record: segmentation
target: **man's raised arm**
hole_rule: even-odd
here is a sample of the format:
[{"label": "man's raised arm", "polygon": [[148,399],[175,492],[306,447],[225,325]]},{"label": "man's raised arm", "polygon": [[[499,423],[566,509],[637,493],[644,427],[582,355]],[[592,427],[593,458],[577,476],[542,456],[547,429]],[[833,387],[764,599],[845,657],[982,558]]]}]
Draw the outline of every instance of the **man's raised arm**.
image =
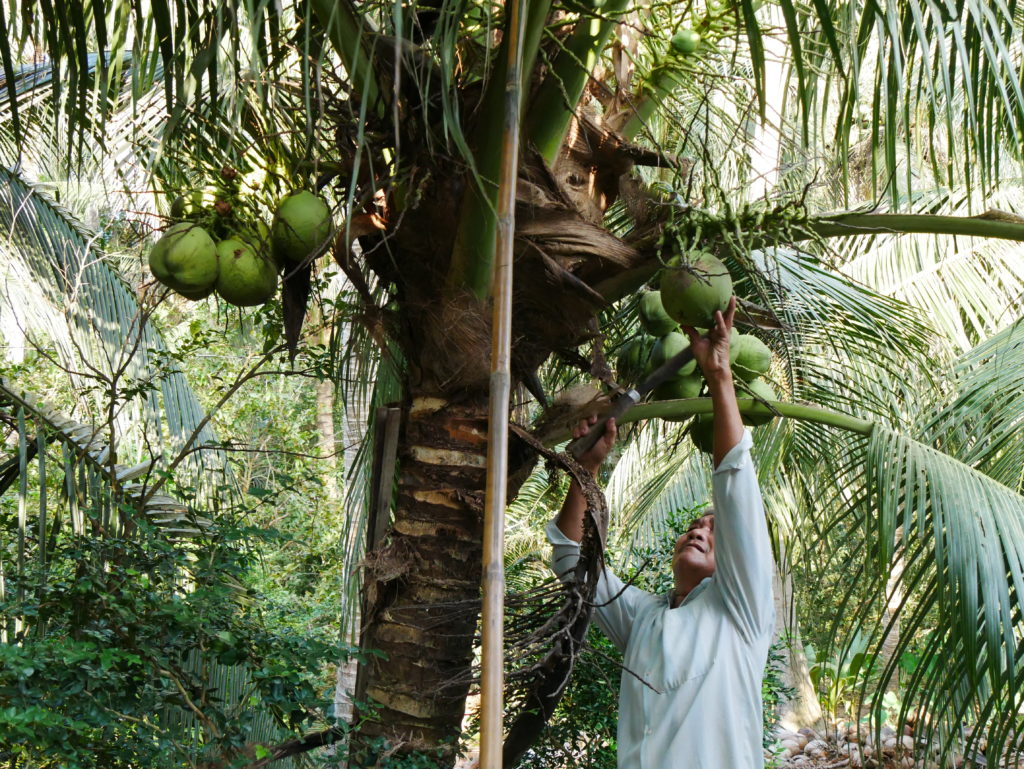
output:
[{"label": "man's raised arm", "polygon": [[[657,600],[635,587],[627,587],[611,570],[605,569],[600,574],[594,597],[596,621],[615,646],[624,652],[629,639],[638,605],[645,600]],[[573,481],[559,514],[548,526],[546,532],[553,549],[552,567],[562,581],[570,581],[579,556],[579,543],[582,539],[587,502],[577,483]],[[617,432],[614,420],[609,420],[604,434],[594,447],[580,458],[580,463],[589,471],[595,474],[614,443]],[[574,431],[573,438],[583,437],[596,421],[596,416],[580,423]]]},{"label": "man's raised arm", "polygon": [[714,325],[705,336],[701,336],[694,327],[683,327],[689,337],[694,356],[707,383],[714,410],[713,433],[713,465],[717,468],[728,452],[739,443],[745,431],[738,409],[730,362],[730,338],[735,314],[736,298],[732,297],[725,312],[716,312]]},{"label": "man's raised arm", "polygon": [[[568,538],[578,543],[582,541],[586,508],[586,500],[577,482],[574,479],[556,521],[559,530]],[[589,472],[595,476],[615,441],[617,434],[615,419],[609,419],[604,433],[591,449],[580,456],[579,463]],[[573,430],[573,439],[582,438],[597,421],[597,415],[591,415],[589,419],[583,420]],[[606,532],[601,532],[602,538]]]},{"label": "man's raised arm", "polygon": [[694,329],[688,329],[695,356],[708,384],[714,411],[713,442],[713,501],[715,512],[716,581],[719,585],[730,614],[745,636],[751,639],[770,630],[774,620],[772,593],[772,550],[762,500],[750,452],[752,441],[744,427],[738,409],[729,359],[729,340],[735,309],[735,297],[724,314],[716,313],[716,323],[706,339],[701,339]]}]

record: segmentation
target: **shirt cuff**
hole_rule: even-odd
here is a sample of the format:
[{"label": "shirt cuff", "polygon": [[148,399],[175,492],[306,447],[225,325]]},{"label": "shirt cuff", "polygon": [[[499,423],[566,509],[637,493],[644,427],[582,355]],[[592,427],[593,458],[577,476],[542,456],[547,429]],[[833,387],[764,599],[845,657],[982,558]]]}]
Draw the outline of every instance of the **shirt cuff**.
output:
[{"label": "shirt cuff", "polygon": [[558,546],[565,545],[579,547],[579,543],[566,536],[558,527],[556,520],[552,519],[547,525],[545,530],[549,543],[554,546]]},{"label": "shirt cuff", "polygon": [[741,439],[725,456],[714,471],[715,475],[727,471],[740,469],[748,458],[750,449],[752,446],[752,440],[751,433],[749,428],[744,428],[743,435]]}]

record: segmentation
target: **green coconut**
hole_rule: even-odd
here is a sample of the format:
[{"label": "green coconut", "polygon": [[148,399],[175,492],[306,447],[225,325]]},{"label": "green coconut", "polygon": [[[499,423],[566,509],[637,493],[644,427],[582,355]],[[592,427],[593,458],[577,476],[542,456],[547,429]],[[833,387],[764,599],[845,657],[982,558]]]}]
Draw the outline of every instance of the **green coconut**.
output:
[{"label": "green coconut", "polygon": [[271,245],[271,228],[261,218],[255,221],[252,233],[246,236],[247,240],[259,249],[264,249]]},{"label": "green coconut", "polygon": [[742,414],[742,422],[751,426],[758,426],[766,424],[772,420],[776,415],[769,407],[762,403],[756,402],[758,399],[766,401],[778,401],[778,395],[770,384],[760,379],[756,379],[745,384],[746,390],[737,388],[737,398],[754,398],[755,402],[751,409]]},{"label": "green coconut", "polygon": [[331,235],[333,224],[328,206],[321,198],[309,191],[301,190],[289,194],[279,203],[273,223],[271,232],[274,257],[284,262],[299,263],[305,262],[311,253],[320,248]]},{"label": "green coconut", "polygon": [[184,218],[187,208],[187,202],[184,196],[178,195],[171,201],[169,213],[172,219],[179,219]]},{"label": "green coconut", "polygon": [[691,251],[677,263],[669,265],[663,270],[660,283],[661,299],[665,310],[670,317],[683,326],[712,326],[716,311],[725,311],[733,292],[732,279],[724,263],[716,257],[704,251]]},{"label": "green coconut", "polygon": [[204,299],[212,294],[215,290],[215,286],[211,286],[197,291],[181,290],[177,291],[181,296],[194,301],[198,301]]},{"label": "green coconut", "polygon": [[209,294],[217,280],[218,270],[217,248],[212,238],[202,227],[190,222],[180,222],[169,227],[150,252],[148,265],[158,281],[189,298],[201,298]]},{"label": "green coconut", "polygon": [[692,441],[698,450],[710,454],[713,452],[713,443],[714,433],[713,414],[701,414],[693,419],[689,429],[689,434]]},{"label": "green coconut", "polygon": [[740,378],[748,382],[766,373],[770,368],[772,357],[771,350],[758,338],[752,335],[741,335],[735,340],[733,347],[737,350],[733,363],[733,371]]},{"label": "green coconut", "polygon": [[[692,375],[671,380],[661,384],[652,391],[652,399],[656,401],[696,398],[699,394],[704,381],[699,375],[691,374]],[[690,415],[679,417],[665,417],[666,421],[674,421],[679,422],[689,420]]]},{"label": "green coconut", "polygon": [[[651,351],[648,367],[648,373],[652,372],[689,346],[689,338],[684,334],[676,330],[663,336],[656,341]],[[696,361],[692,359],[681,367],[675,376],[679,377],[688,376],[696,371]]]},{"label": "green coconut", "polygon": [[684,28],[680,30],[672,37],[671,42],[673,49],[682,54],[686,55],[695,52],[700,44],[701,38],[700,34],[693,30]]},{"label": "green coconut", "polygon": [[639,304],[639,315],[642,326],[648,333],[656,337],[661,337],[675,330],[678,324],[666,313],[662,303],[660,291],[646,291],[641,297]]},{"label": "green coconut", "polygon": [[237,306],[251,306],[265,303],[276,294],[278,280],[276,266],[273,261],[257,251],[242,239],[236,237],[227,239],[218,244],[217,248],[220,264],[216,287],[217,292],[225,301]]},{"label": "green coconut", "polygon": [[631,339],[621,348],[616,360],[616,372],[620,383],[634,383],[639,381],[646,372],[651,350],[655,342],[652,336],[640,335]]}]

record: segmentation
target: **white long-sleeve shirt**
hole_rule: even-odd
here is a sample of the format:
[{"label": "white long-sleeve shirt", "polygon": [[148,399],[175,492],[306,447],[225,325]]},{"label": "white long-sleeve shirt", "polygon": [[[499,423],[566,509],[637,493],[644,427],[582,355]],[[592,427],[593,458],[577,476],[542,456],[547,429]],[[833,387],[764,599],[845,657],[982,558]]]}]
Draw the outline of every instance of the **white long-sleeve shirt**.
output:
[{"label": "white long-sleeve shirt", "polygon": [[[715,573],[692,590],[678,608],[671,609],[671,596],[656,596],[624,583],[607,568],[599,580],[596,593],[596,622],[625,656],[619,696],[618,769],[763,769],[761,684],[774,624],[771,578],[772,554],[762,501],[750,453],[752,442],[747,430],[740,442],[727,454],[713,474]],[[553,568],[564,579],[570,578],[579,553],[579,544],[566,537],[552,520],[546,531],[554,550]]]}]

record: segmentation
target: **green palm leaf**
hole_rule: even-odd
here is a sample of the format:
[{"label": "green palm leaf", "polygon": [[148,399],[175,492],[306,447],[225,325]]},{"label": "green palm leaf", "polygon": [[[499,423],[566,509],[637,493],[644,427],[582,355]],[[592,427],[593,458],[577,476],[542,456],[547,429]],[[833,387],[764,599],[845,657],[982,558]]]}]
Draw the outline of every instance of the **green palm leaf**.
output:
[{"label": "green palm leaf", "polygon": [[1024,442],[1021,430],[1024,413],[1020,408],[1024,394],[1024,325],[1017,322],[965,354],[956,364],[955,390],[950,402],[927,424],[927,433],[951,447],[962,461],[1018,493],[1024,490]]},{"label": "green palm leaf", "polygon": [[[933,634],[931,645],[918,653],[921,675],[911,680],[906,708],[916,707],[933,715],[932,729],[953,728],[965,718],[988,724],[990,745],[1002,745],[1019,720],[1015,710],[1021,699],[1022,672],[1018,660],[1018,636],[1021,630],[1021,601],[1024,584],[1024,551],[1020,548],[1024,531],[1024,496],[942,452],[876,425],[868,448],[865,481],[870,491],[858,517],[870,542],[874,541],[875,564],[867,570],[875,586],[883,585],[897,553],[905,562],[902,584],[914,590],[897,614],[902,624],[896,659],[914,648],[927,633]],[[887,678],[896,674],[895,661],[884,671],[873,701],[880,702]],[[865,623],[878,610],[876,601],[857,610]],[[880,641],[886,629],[876,621],[873,640]],[[975,740],[986,730],[977,728]]]},{"label": "green palm leaf", "polygon": [[[132,289],[93,244],[94,237],[74,220],[71,214],[8,168],[0,168],[0,224],[5,235],[0,245],[10,268],[20,275],[23,285],[32,285],[40,292],[42,301],[19,303],[18,308],[36,328],[44,329],[55,342],[65,368],[76,372],[84,365],[94,367],[100,376],[108,376],[122,365],[132,381],[154,385],[144,395],[138,412],[125,411],[117,428],[123,436],[141,430],[154,442],[162,433],[160,422],[166,423],[170,435],[166,452],[179,452],[206,417],[182,372],[174,367],[162,373],[156,361],[167,350],[155,328],[147,321]],[[197,473],[201,468],[222,469],[226,466],[220,452],[199,451],[188,465]],[[215,437],[209,426],[203,426],[195,438],[200,445],[215,445]]]}]

